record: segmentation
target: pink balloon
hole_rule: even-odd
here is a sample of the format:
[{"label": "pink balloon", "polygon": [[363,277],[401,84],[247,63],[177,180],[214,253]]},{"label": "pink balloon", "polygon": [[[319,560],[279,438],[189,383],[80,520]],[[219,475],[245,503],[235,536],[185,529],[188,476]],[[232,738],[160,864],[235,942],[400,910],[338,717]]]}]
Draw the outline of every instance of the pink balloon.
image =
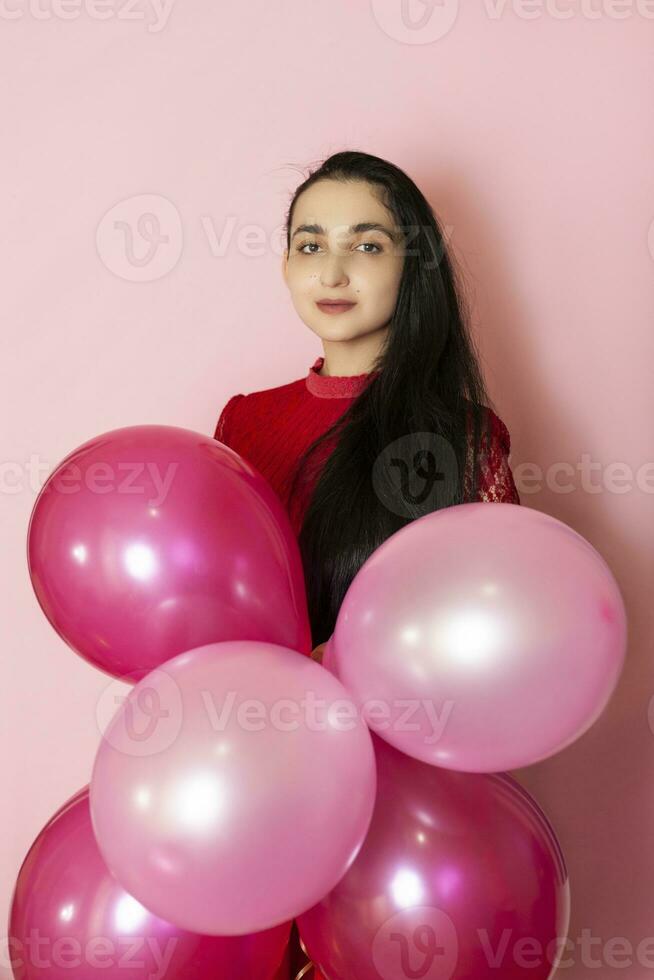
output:
[{"label": "pink balloon", "polygon": [[336,672],[333,656],[333,649],[332,645],[333,633],[327,641],[324,648],[321,662],[322,666],[333,673],[337,673]]},{"label": "pink balloon", "polygon": [[517,505],[476,503],[455,506],[427,514],[407,525],[386,540],[361,567],[344,598],[330,643],[328,665],[347,687],[371,727],[396,748],[423,761],[454,770],[473,772],[495,772],[525,766],[557,753],[581,736],[602,713],[618,681],[626,651],[626,614],[618,586],[607,564],[589,542],[563,523],[543,513]]},{"label": "pink balloon", "polygon": [[202,977],[220,980],[269,980],[282,959],[289,935],[291,922],[250,936],[205,936],[183,931],[149,912],[119,885],[102,860],[92,831],[87,787],[70,799],[49,821],[32,846],[20,870],[13,897],[9,938],[14,980],[89,980],[92,976],[108,980],[197,980]]},{"label": "pink balloon", "polygon": [[398,980],[415,976],[427,980],[544,980],[552,975],[564,949],[570,917],[570,886],[564,858],[552,826],[530,795],[508,774],[474,774],[454,772],[420,762],[402,753],[373,735],[378,775],[377,801],[368,835],[352,867],[327,896],[296,920],[308,954],[329,980]]},{"label": "pink balloon", "polygon": [[258,471],[227,446],[203,434],[177,427],[145,424],[113,430],[86,442],[63,460],[44,485],[33,507],[28,534],[28,563],[32,583],[42,609],[61,637],[81,656],[108,673],[130,681],[142,679],[153,668],[185,650],[214,641],[248,639],[277,643],[310,654],[311,634],[306,605],[304,575],[297,541],[279,498]]},{"label": "pink balloon", "polygon": [[151,673],[132,689],[107,729],[97,755],[91,783],[91,814],[100,850],[117,879],[137,899],[160,916],[184,928],[207,934],[239,934],[259,931],[295,917],[329,891],[352,863],[365,837],[374,806],[376,773],[371,737],[364,720],[354,712],[341,682],[310,658],[275,644],[233,641],[205,646],[179,655]]}]

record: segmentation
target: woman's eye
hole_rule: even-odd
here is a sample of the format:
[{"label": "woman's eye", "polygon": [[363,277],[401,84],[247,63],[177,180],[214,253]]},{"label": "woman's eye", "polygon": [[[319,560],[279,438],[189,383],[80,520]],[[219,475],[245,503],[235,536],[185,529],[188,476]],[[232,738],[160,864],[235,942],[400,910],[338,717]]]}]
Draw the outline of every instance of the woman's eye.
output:
[{"label": "woman's eye", "polygon": [[[356,247],[357,249],[371,247],[377,251],[373,252],[366,252],[363,254],[378,254],[383,252],[383,248],[376,243],[372,242],[365,242]],[[313,247],[320,248],[319,244],[316,242],[307,242],[297,246],[297,251],[303,254],[317,254],[313,251],[308,252],[304,250]]]}]

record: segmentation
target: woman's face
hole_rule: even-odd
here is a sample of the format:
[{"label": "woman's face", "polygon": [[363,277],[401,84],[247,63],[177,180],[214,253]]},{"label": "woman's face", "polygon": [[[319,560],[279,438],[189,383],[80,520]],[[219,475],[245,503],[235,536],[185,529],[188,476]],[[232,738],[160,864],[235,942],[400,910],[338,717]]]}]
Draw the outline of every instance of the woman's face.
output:
[{"label": "woman's face", "polygon": [[[386,329],[394,312],[403,268],[403,240],[390,212],[375,196],[372,186],[362,181],[343,182],[325,179],[317,182],[301,194],[296,202],[292,220],[290,249],[284,252],[283,274],[298,315],[313,332],[326,341],[349,340]],[[341,300],[356,304],[344,312],[327,313],[316,304],[324,299]],[[355,225],[377,223],[381,228],[356,230]]]}]

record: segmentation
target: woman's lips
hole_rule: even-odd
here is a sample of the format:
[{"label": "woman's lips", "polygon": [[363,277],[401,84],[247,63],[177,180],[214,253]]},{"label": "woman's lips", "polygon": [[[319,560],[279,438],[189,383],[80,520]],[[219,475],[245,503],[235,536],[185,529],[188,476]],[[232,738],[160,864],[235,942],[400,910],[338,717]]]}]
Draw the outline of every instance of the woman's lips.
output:
[{"label": "woman's lips", "polygon": [[316,304],[321,311],[330,314],[334,314],[346,312],[356,305],[355,303],[327,303],[317,302]]}]

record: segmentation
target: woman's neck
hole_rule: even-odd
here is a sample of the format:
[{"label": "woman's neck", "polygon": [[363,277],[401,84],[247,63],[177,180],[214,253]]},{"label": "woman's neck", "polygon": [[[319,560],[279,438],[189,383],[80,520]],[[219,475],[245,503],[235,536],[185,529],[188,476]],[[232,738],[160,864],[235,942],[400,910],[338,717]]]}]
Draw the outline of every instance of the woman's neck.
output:
[{"label": "woman's neck", "polygon": [[388,327],[349,341],[331,341],[323,340],[324,361],[319,376],[330,377],[352,377],[371,372],[385,340]]}]

